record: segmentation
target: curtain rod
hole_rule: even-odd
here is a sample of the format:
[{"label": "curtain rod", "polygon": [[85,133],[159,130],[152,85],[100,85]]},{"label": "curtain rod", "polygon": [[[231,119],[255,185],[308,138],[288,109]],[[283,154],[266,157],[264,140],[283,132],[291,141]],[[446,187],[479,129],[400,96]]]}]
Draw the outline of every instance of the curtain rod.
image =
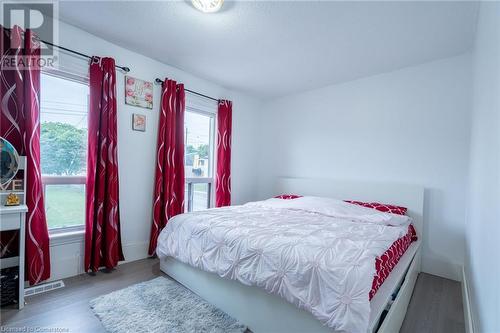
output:
[{"label": "curtain rod", "polygon": [[[201,93],[196,92],[185,88],[184,90],[193,94],[209,99],[213,100],[218,102],[220,100],[203,94]],[[155,81],[158,84],[162,84],[164,81],[159,78],[156,78]]]},{"label": "curtain rod", "polygon": [[[38,40],[43,43],[63,50],[74,54],[83,57],[90,59],[88,60],[92,59],[92,57],[83,53],[61,46],[42,40],[37,37],[34,37]],[[129,72],[130,70],[130,68],[123,66],[116,65],[114,66],[125,72]],[[4,30],[8,30],[10,31],[13,29],[9,28],[5,28],[4,26]]]},{"label": "curtain rod", "polygon": [[[83,53],[61,46],[42,40],[39,40],[45,44],[52,46],[74,54],[79,56],[88,58],[89,60],[93,58],[92,57]],[[115,64],[115,67],[118,68],[127,73],[130,72],[130,68],[124,66],[120,66]]]}]

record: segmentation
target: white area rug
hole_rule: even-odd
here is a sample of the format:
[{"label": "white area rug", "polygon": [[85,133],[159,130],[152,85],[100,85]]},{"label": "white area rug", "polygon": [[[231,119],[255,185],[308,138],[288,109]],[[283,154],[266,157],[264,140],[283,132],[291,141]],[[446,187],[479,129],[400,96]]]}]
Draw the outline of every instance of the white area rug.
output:
[{"label": "white area rug", "polygon": [[184,333],[191,332],[214,333],[223,332],[228,333],[245,332],[246,326],[242,324],[175,281],[165,277],[160,277],[141,283],[98,297],[90,302],[90,306],[101,321],[107,331],[113,333],[136,332],[153,332]]}]

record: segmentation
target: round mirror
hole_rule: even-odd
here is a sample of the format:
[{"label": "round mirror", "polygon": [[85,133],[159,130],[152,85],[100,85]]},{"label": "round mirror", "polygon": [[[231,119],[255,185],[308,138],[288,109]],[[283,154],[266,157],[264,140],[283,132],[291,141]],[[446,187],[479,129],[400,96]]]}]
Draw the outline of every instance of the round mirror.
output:
[{"label": "round mirror", "polygon": [[2,137],[0,137],[0,149],[1,153],[0,166],[0,184],[3,186],[7,184],[14,178],[18,171],[19,167],[19,156],[16,150],[12,144],[8,141]]}]

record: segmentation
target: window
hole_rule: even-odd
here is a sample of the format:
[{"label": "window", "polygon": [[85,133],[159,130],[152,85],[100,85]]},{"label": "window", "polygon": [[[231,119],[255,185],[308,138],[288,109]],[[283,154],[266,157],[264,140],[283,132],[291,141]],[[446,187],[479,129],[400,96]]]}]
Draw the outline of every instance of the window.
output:
[{"label": "window", "polygon": [[[214,160],[214,144],[215,122],[215,115],[216,105],[206,108],[196,107],[190,102],[187,95],[187,103],[185,117],[185,176],[186,180],[185,193],[186,211],[196,211],[206,209],[212,206],[214,170],[213,172]],[[207,109],[212,112],[206,112]]]},{"label": "window", "polygon": [[89,89],[88,84],[85,79],[77,79],[73,76],[60,72],[49,74],[44,71],[41,75],[40,103],[41,111],[41,133],[40,140],[42,181],[44,190],[45,206],[48,227],[52,230],[82,229],[85,221],[85,192],[87,153],[87,124]]}]

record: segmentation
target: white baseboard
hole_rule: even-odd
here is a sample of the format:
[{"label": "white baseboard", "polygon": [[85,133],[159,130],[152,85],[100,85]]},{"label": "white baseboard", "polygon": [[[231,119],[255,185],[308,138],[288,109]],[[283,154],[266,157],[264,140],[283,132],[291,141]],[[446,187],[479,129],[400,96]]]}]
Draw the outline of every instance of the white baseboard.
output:
[{"label": "white baseboard", "polygon": [[463,304],[465,324],[465,329],[466,333],[474,333],[474,323],[472,313],[470,297],[467,276],[465,272],[465,268],[463,266],[462,268],[462,292]]}]

